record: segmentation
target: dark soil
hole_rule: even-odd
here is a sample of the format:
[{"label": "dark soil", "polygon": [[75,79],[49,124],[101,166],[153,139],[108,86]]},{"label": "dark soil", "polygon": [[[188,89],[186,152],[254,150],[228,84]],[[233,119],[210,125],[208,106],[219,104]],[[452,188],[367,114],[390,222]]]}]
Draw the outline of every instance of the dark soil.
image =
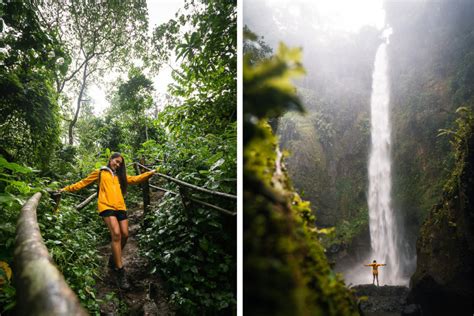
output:
[{"label": "dark soil", "polygon": [[103,245],[98,251],[103,255],[103,265],[101,269],[101,277],[97,281],[96,287],[98,294],[98,299],[103,300],[100,304],[101,314],[106,315],[161,315],[166,316],[175,314],[172,307],[168,302],[168,296],[164,289],[164,282],[155,274],[150,274],[152,268],[146,258],[140,256],[136,235],[140,228],[140,223],[143,213],[142,208],[137,208],[128,210],[129,228],[129,238],[122,254],[122,258],[129,282],[132,287],[128,290],[123,290],[119,289],[114,272],[108,268],[108,258],[111,253],[110,244]]}]

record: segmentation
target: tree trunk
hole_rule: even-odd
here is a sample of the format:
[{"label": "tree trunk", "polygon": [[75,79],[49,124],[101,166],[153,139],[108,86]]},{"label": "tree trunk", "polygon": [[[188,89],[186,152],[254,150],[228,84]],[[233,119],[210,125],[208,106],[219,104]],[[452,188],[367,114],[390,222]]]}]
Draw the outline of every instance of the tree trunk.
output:
[{"label": "tree trunk", "polygon": [[149,140],[148,135],[148,128],[146,118],[145,119],[145,131],[146,141],[148,141]]},{"label": "tree trunk", "polygon": [[14,255],[14,263],[16,296],[17,300],[15,315],[87,315],[87,313],[81,306],[75,294],[67,285],[62,274],[58,270],[55,266],[43,242],[37,221],[36,210],[42,194],[38,192],[26,202],[21,210],[16,229],[16,235]]},{"label": "tree trunk", "polygon": [[77,101],[77,105],[75,115],[72,121],[70,122],[69,127],[69,145],[73,146],[73,130],[77,121],[81,106],[82,98],[86,87],[88,72],[87,74],[88,62],[86,62],[84,66],[83,74],[82,79],[80,91]]}]

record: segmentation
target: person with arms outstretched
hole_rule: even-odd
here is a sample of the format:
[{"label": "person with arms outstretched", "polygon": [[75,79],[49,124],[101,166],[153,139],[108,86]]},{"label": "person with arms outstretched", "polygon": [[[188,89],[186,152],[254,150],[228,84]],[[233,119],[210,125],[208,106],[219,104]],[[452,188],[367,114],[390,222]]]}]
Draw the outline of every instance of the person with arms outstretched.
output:
[{"label": "person with arms outstretched", "polygon": [[128,239],[128,224],[126,208],[124,197],[127,191],[127,184],[136,184],[145,181],[157,171],[155,170],[150,171],[137,176],[128,176],[126,173],[126,166],[123,156],[119,153],[113,153],[109,159],[107,166],[95,170],[84,179],[78,182],[65,187],[59,190],[60,193],[65,191],[72,192],[77,191],[85,187],[94,182],[98,182],[98,211],[109,229],[111,237],[111,244],[112,254],[109,258],[109,267],[116,272],[119,285],[121,289],[129,289],[130,285],[126,277],[122,261],[122,251]]},{"label": "person with arms outstretched", "polygon": [[379,286],[378,273],[378,267],[382,266],[386,266],[386,264],[377,264],[376,260],[373,260],[373,263],[369,264],[365,264],[364,266],[370,266],[372,267],[373,281],[373,285],[375,282],[376,279],[377,281],[377,286]]}]

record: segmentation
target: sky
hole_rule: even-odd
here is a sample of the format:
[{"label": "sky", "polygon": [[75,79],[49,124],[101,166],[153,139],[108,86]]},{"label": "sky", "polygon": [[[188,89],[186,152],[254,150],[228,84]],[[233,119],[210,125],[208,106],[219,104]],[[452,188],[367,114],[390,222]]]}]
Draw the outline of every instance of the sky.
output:
[{"label": "sky", "polygon": [[[149,31],[151,35],[154,28],[159,25],[167,22],[174,17],[174,15],[178,10],[184,6],[184,0],[147,0],[149,20]],[[106,98],[106,94],[105,83],[102,87],[95,84],[89,87],[89,92],[94,109],[94,113],[97,115],[101,114],[109,105],[109,103]],[[172,82],[171,73],[171,69],[165,65],[162,68],[157,76],[153,78],[154,86],[156,91],[162,93],[166,92],[168,84]],[[112,81],[116,79],[117,74],[112,74],[104,81]]]},{"label": "sky", "polygon": [[[318,25],[323,28],[328,29],[356,33],[365,25],[369,25],[374,26],[380,29],[384,23],[385,17],[383,9],[383,0],[361,0],[357,1],[353,0],[253,0],[256,1],[263,1],[276,9],[282,9],[286,12],[285,17],[288,19],[296,19],[307,13],[301,8],[311,6],[317,8],[319,15],[314,18],[318,20]],[[244,7],[246,6],[247,2],[244,2]],[[283,23],[280,27],[285,27]],[[248,9],[251,10],[251,4]]]},{"label": "sky", "polygon": [[316,2],[317,7],[318,6],[322,16],[324,17],[328,28],[332,28],[338,30],[351,32],[355,33],[359,31],[362,26],[369,25],[374,26],[378,28],[382,28],[385,21],[385,14],[382,5],[382,0],[362,0],[358,1],[348,0],[341,0],[323,1],[321,0]]}]

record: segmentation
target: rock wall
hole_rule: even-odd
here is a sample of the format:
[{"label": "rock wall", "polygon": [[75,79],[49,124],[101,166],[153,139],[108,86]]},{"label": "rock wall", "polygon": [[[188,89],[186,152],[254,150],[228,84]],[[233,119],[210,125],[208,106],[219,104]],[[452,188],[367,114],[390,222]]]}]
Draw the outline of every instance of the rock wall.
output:
[{"label": "rock wall", "polygon": [[427,219],[422,226],[417,244],[417,269],[411,280],[410,301],[421,305],[425,315],[470,315],[474,312],[473,305],[473,280],[474,242],[473,234],[474,229],[474,115],[469,111],[463,119],[458,119],[458,128],[455,134],[453,142],[456,148],[456,165],[450,177],[444,187],[443,196],[439,204],[433,207]]}]

